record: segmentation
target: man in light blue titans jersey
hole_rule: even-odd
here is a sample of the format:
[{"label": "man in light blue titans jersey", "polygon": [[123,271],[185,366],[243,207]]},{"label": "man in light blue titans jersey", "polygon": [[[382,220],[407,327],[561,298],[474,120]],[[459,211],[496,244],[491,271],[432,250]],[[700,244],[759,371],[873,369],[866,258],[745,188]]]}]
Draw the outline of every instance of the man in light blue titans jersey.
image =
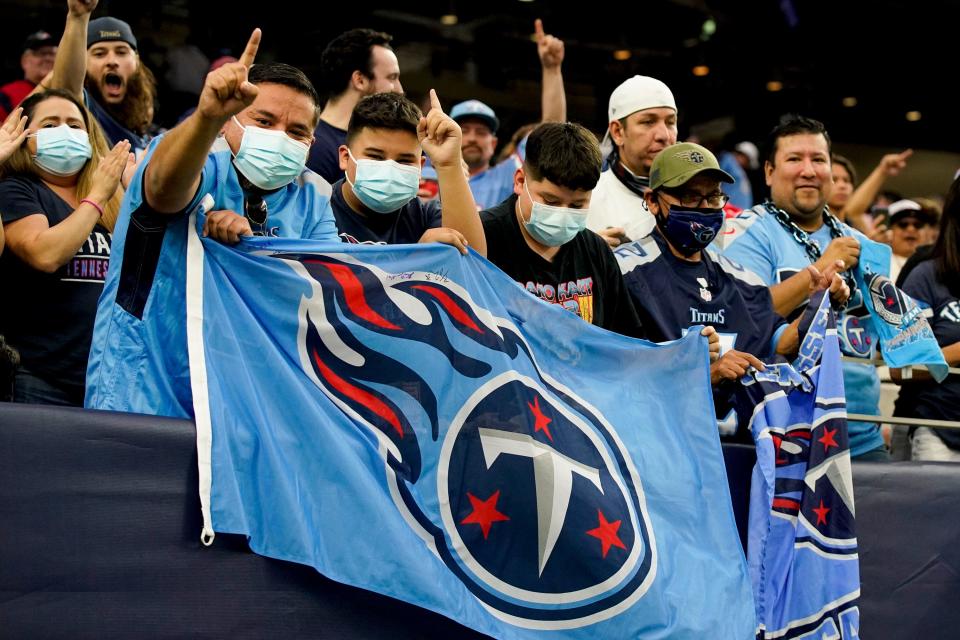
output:
[{"label": "man in light blue titans jersey", "polygon": [[189,235],[196,232],[230,244],[251,235],[339,241],[329,202],[330,185],[304,166],[317,121],[318,96],[303,72],[282,63],[253,64],[261,35],[257,28],[238,62],[227,64],[208,75],[196,112],[151,145],[127,192],[115,231],[111,266],[99,305],[87,374],[86,407],[178,417],[193,417],[186,333],[185,275],[191,258],[187,250]]},{"label": "man in light blue titans jersey", "polygon": [[[769,135],[765,168],[766,183],[770,189],[771,199],[726,221],[720,236],[724,255],[758,275],[769,286],[775,310],[790,320],[800,311],[808,296],[810,276],[805,267],[813,263],[821,272],[836,268],[847,274],[857,266],[861,244],[870,240],[831,215],[826,205],[833,184],[831,170],[831,141],[823,123],[800,116],[785,116]],[[874,357],[877,340],[864,323],[868,314],[861,292],[852,288],[851,298],[837,322],[842,351],[847,355],[863,358]],[[844,379],[848,412],[877,415],[879,400],[879,379],[872,365],[844,362]],[[849,426],[851,455],[864,460],[889,460],[877,424],[850,421]]]}]

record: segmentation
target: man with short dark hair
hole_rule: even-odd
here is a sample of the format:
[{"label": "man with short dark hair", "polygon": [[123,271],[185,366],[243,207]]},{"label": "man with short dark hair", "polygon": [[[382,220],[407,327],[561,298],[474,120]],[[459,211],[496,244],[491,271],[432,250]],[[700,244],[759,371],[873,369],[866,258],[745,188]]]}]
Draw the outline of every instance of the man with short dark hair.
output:
[{"label": "man with short dark hair", "polygon": [[238,62],[226,64],[208,75],[196,111],[173,129],[151,143],[125,197],[113,238],[111,265],[99,304],[87,377],[86,407],[179,417],[194,416],[185,334],[187,249],[189,238],[198,232],[225,243],[237,243],[242,236],[257,235],[337,241],[336,227],[329,206],[330,185],[304,167],[316,120],[318,97],[309,80],[299,69],[279,63],[253,64],[262,34],[256,28]]},{"label": "man with short dark hair", "polygon": [[8,114],[19,105],[21,101],[35,89],[53,68],[57,50],[57,42],[52,35],[44,31],[38,31],[28,36],[24,44],[20,62],[23,73],[23,78],[6,84],[0,87],[0,121],[5,120]]},{"label": "man with short dark hair", "polygon": [[307,166],[332,184],[344,177],[339,160],[339,149],[345,142],[349,121],[358,102],[366,96],[384,92],[403,93],[398,60],[390,45],[392,38],[389,34],[368,29],[361,28],[347,31],[332,40],[321,54],[321,69],[324,91],[328,96],[314,134],[315,140],[311,147]]},{"label": "man with short dark hair", "polygon": [[[826,207],[833,185],[830,138],[823,124],[816,120],[792,114],[784,117],[768,136],[765,175],[771,199],[726,221],[724,255],[757,275],[769,287],[775,311],[789,319],[800,313],[809,296],[811,273],[807,268],[811,263],[821,273],[837,265],[840,272],[846,273],[857,265],[864,236],[833,216]],[[874,357],[876,341],[871,339],[862,323],[868,312],[863,301],[863,293],[851,286],[851,300],[838,318],[837,329],[843,354],[860,358]],[[878,414],[880,383],[874,367],[869,364],[844,362],[844,380],[848,413]],[[889,460],[878,426],[864,422],[849,422],[851,456],[869,460]]]},{"label": "man with short dark hair", "polygon": [[[339,165],[346,177],[333,185],[331,204],[341,239],[351,243],[390,244],[440,241],[454,246],[464,253],[469,245],[484,256],[486,252],[483,231],[472,196],[460,164],[460,128],[442,109],[436,94],[431,90],[431,109],[425,117],[413,102],[398,93],[379,93],[361,99],[354,110],[348,127],[345,144],[340,146]],[[438,178],[442,204],[435,200],[424,202],[417,198],[424,151],[431,160]]]}]

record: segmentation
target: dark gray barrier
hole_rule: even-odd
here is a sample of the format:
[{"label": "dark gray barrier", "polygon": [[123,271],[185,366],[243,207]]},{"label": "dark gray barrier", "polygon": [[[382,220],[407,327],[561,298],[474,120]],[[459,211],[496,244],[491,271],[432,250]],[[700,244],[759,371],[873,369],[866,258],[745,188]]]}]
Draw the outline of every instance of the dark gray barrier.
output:
[{"label": "dark gray barrier", "polygon": [[[251,554],[242,537],[220,535],[211,549],[199,545],[200,523],[193,426],[190,422],[147,417],[0,403],[0,638],[126,638],[237,637],[397,639],[482,637],[437,614],[323,578],[312,569]],[[960,608],[954,604],[960,591],[960,465],[855,464],[857,510],[862,579],[862,636],[866,638],[955,638],[960,627]],[[743,533],[753,452],[749,447],[726,446],[725,452],[735,512]]]}]

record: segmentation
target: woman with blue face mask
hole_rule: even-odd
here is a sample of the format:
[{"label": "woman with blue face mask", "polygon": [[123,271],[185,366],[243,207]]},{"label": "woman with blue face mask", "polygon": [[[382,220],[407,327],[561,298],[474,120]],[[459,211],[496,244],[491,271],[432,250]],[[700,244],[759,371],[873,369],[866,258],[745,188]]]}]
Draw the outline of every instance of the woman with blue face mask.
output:
[{"label": "woman with blue face mask", "polygon": [[22,357],[14,382],[13,401],[82,406],[86,367],[97,303],[110,259],[111,236],[122,196],[121,176],[132,161],[129,142],[122,141],[109,151],[102,131],[81,103],[68,92],[53,90],[31,96],[21,104],[28,123],[25,138],[0,171],[0,208],[7,246],[0,260],[0,273],[8,302],[0,316],[0,332]]}]

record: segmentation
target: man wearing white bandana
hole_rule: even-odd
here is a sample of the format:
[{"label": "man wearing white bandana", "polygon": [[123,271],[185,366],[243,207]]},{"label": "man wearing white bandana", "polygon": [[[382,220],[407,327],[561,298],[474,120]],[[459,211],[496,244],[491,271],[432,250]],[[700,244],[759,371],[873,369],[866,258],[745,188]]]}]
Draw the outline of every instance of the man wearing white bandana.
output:
[{"label": "man wearing white bandana", "polygon": [[677,109],[673,94],[663,82],[651,77],[637,75],[622,83],[610,96],[608,114],[610,120],[602,148],[612,148],[607,157],[608,167],[601,175],[593,194],[590,214],[586,227],[598,233],[611,247],[647,236],[654,228],[655,222],[644,200],[644,193],[649,189],[649,172],[654,159],[661,150],[677,142]]}]

